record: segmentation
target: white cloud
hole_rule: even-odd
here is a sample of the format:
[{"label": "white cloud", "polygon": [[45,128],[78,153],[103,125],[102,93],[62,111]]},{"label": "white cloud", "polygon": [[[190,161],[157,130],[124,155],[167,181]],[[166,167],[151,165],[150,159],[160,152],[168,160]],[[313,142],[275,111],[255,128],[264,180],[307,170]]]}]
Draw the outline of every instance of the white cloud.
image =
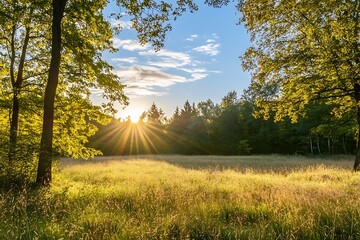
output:
[{"label": "white cloud", "polygon": [[[136,51],[131,57],[117,58],[113,58],[112,61],[121,63],[122,67],[114,71],[120,78],[123,84],[126,85],[125,92],[128,96],[134,97],[149,96],[149,95],[160,96],[167,94],[167,88],[175,84],[197,81],[205,78],[216,71],[208,70],[204,64],[208,64],[208,62],[200,61],[192,56],[193,52],[187,52],[173,51],[165,49],[155,52],[149,45],[141,46],[137,41],[130,39],[125,39],[113,38],[114,46],[131,51]],[[194,51],[200,52],[207,55],[214,56],[218,54],[220,45],[215,42],[213,35],[204,45],[191,49]],[[200,36],[196,34],[189,36],[194,39]],[[176,70],[176,73],[167,71]],[[135,64],[142,64],[140,65],[134,65]]]},{"label": "white cloud", "polygon": [[121,62],[133,64],[137,62],[137,58],[135,57],[130,57],[126,58],[114,58],[110,60],[117,62]]},{"label": "white cloud", "polygon": [[163,92],[159,92],[154,90],[155,87],[159,87],[164,88],[172,85],[178,83],[193,81],[193,79],[188,79],[182,76],[166,73],[155,67],[145,66],[138,66],[120,69],[113,72],[118,75],[122,81],[123,84],[127,85],[125,92],[129,95],[133,96],[138,95],[153,95],[166,94]]},{"label": "white cloud", "polygon": [[217,55],[220,51],[218,49],[220,46],[220,44],[210,44],[212,43],[205,45],[194,48],[192,50],[204,53],[204,54],[213,56]]},{"label": "white cloud", "polygon": [[192,81],[195,81],[200,80],[208,76],[208,74],[204,73],[193,73],[192,75],[191,73]]},{"label": "white cloud", "polygon": [[154,51],[150,50],[151,51],[141,52],[139,53],[140,55],[149,56],[149,55],[163,57],[167,57],[171,58],[180,59],[189,60],[190,58],[191,57],[187,54],[182,52],[176,52],[167,50],[163,49],[165,50],[156,51],[158,52]]},{"label": "white cloud", "polygon": [[147,51],[139,52],[139,55],[146,56],[152,56],[159,57],[161,61],[148,61],[148,65],[156,66],[164,68],[177,68],[182,66],[189,65],[191,62],[191,56],[185,53],[165,50],[161,50],[157,52],[151,50]]},{"label": "white cloud", "polygon": [[204,62],[197,60],[192,60],[191,64],[192,64],[193,67],[197,67],[197,66],[205,64],[204,63]]},{"label": "white cloud", "polygon": [[143,51],[149,48],[149,45],[142,45],[136,40],[127,39],[123,40],[118,38],[113,37],[115,38],[112,38],[112,42],[113,42],[115,48],[120,48],[120,47],[126,50],[133,51],[138,51],[142,50]]},{"label": "white cloud", "polygon": [[215,70],[209,70],[202,68],[195,68],[191,69],[181,68],[180,70],[190,73],[221,73],[221,71]]},{"label": "white cloud", "polygon": [[185,68],[181,68],[180,70],[190,73],[202,73],[208,71],[205,69],[201,69],[195,68],[191,69]]},{"label": "white cloud", "polygon": [[162,61],[149,61],[146,63],[152,66],[155,66],[163,68],[176,68],[183,65],[183,63],[175,60],[169,59],[162,59]]},{"label": "white cloud", "polygon": [[128,96],[134,97],[151,96],[162,96],[166,95],[166,92],[163,92],[157,91],[150,87],[148,88],[144,88],[131,86],[125,88],[125,91]]},{"label": "white cloud", "polygon": [[197,34],[194,34],[190,35],[191,36],[185,39],[188,41],[195,41],[193,40],[199,37],[199,35]]},{"label": "white cloud", "polygon": [[118,19],[112,19],[111,18],[110,23],[112,27],[116,27],[120,26],[123,29],[131,29],[132,24],[131,21]]}]

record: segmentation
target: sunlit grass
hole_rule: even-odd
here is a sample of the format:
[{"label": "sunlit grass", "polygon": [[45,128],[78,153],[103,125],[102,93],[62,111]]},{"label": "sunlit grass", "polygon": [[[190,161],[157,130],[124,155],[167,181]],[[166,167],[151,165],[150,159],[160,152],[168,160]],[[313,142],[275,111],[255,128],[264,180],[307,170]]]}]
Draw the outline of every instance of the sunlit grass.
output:
[{"label": "sunlit grass", "polygon": [[71,239],[306,239],[360,239],[360,174],[351,172],[351,161],[347,159],[308,159],[300,157],[261,156],[247,157],[210,157],[158,156],[158,159],[150,158],[112,160],[104,158],[86,162],[63,160],[49,191],[36,193],[23,191],[16,196],[12,193],[0,193],[0,239],[41,239],[58,238]]}]

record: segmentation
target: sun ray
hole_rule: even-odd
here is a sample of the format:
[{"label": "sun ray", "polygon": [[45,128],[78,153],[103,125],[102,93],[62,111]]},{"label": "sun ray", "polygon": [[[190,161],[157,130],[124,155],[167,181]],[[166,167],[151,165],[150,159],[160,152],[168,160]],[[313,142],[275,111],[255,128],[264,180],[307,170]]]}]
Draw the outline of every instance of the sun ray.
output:
[{"label": "sun ray", "polygon": [[148,135],[144,130],[143,128],[140,128],[140,136],[143,142],[147,143],[148,147],[147,150],[148,148],[148,153],[151,153],[151,149],[150,149],[149,145],[154,149],[155,153],[158,153],[158,151],[155,145],[151,139]]},{"label": "sun ray", "polygon": [[163,151],[171,151],[169,142],[179,142],[180,145],[185,144],[184,139],[180,139],[180,137],[170,131],[165,132],[165,130],[155,124],[151,124],[146,122],[137,123],[114,121],[104,130],[102,135],[98,138],[101,143],[104,144],[108,154],[116,155],[152,154],[157,154]]}]

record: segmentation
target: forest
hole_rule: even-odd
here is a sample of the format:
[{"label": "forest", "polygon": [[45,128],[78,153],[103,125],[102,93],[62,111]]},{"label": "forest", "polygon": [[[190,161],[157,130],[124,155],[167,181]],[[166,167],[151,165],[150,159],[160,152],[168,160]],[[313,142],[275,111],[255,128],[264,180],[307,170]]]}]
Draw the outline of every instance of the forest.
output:
[{"label": "forest", "polygon": [[106,125],[99,125],[99,131],[89,138],[88,146],[98,149],[105,155],[168,154],[203,155],[234,155],[267,154],[292,154],[313,156],[315,155],[354,154],[356,147],[356,125],[353,116],[336,119],[331,115],[332,108],[320,101],[308,107],[308,116],[300,118],[294,123],[288,118],[275,122],[274,118],[275,114],[271,113],[268,119],[256,116],[256,106],[250,91],[246,90],[240,98],[235,91],[229,92],[220,103],[214,103],[209,99],[196,104],[186,101],[181,109],[177,108],[171,118],[167,119],[163,110],[154,103],[141,116],[138,123],[132,123],[129,118],[122,121],[114,119]]}]

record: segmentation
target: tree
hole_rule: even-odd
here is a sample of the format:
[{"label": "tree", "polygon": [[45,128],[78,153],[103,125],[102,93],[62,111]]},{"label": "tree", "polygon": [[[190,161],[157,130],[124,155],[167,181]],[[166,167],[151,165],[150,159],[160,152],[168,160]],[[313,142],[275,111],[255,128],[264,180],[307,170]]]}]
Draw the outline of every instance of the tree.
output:
[{"label": "tree", "polygon": [[161,108],[157,107],[153,102],[148,111],[144,112],[142,118],[146,121],[136,125],[137,129],[139,137],[138,136],[139,141],[144,147],[143,152],[148,154],[151,153],[157,154],[162,153],[166,153],[169,147],[165,127],[166,120],[164,112]]},{"label": "tree", "polygon": [[160,127],[164,122],[164,113],[162,109],[157,107],[155,103],[153,103],[150,108],[146,113],[146,122],[154,126]]},{"label": "tree", "polygon": [[[41,120],[44,89],[44,84],[49,68],[51,31],[50,18],[51,2],[42,0],[31,1],[19,0],[9,0],[1,2],[0,19],[1,28],[0,33],[0,77],[1,93],[0,97],[1,107],[1,114],[8,110],[9,118],[7,123],[1,122],[10,128],[9,138],[2,138],[3,140],[9,139],[10,144],[3,142],[2,149],[9,148],[9,160],[18,160],[3,164],[10,167],[5,171],[15,170],[14,176],[22,176],[21,169],[34,169],[35,163],[35,156],[38,155],[41,130]],[[68,12],[62,24],[65,28],[63,40],[62,59],[59,74],[59,84],[56,95],[54,118],[54,153],[74,157],[81,157],[86,158],[99,152],[84,146],[87,141],[87,137],[95,131],[96,126],[92,124],[95,120],[102,123],[105,119],[102,113],[106,110],[111,110],[111,104],[107,104],[102,108],[93,107],[90,101],[90,88],[102,88],[104,92],[103,96],[111,101],[121,99],[126,100],[118,77],[111,73],[111,66],[101,60],[98,52],[104,49],[109,49],[112,32],[107,21],[99,19],[98,15],[92,14],[96,21],[89,21],[85,24],[85,18],[89,19],[90,10],[87,15],[76,11]],[[94,8],[99,9],[99,4],[105,5],[99,1],[90,5],[83,2],[77,1],[76,7],[81,7],[80,3],[84,4],[82,8]],[[88,26],[86,32],[82,30]]]},{"label": "tree", "polygon": [[59,76],[62,44],[61,28],[62,20],[64,13],[66,2],[66,0],[52,0],[52,26],[51,59],[45,93],[44,100],[43,124],[38,167],[36,184],[41,185],[48,185],[51,180],[52,154],[54,115],[54,108],[56,92]]},{"label": "tree", "polygon": [[242,132],[242,125],[240,121],[240,104],[239,100],[235,91],[230,91],[227,95],[223,97],[221,102],[219,106],[219,111],[217,116],[214,121],[213,131],[211,137],[213,143],[218,149],[217,151],[222,154],[229,155],[233,155],[237,154],[236,146],[241,138]]},{"label": "tree", "polygon": [[[243,15],[241,20],[250,33],[253,44],[246,52],[243,58],[243,68],[252,72],[252,88],[258,92],[257,105],[262,107],[260,114],[267,115],[272,111],[276,112],[275,120],[283,119],[288,115],[294,123],[299,117],[306,115],[306,106],[315,101],[322,100],[327,104],[333,106],[332,112],[334,117],[339,117],[354,112],[357,120],[358,130],[356,157],[354,167],[355,171],[360,163],[360,51],[359,46],[360,2],[352,0],[284,1],[278,1],[245,0],[239,2],[239,8]],[[262,91],[266,89],[272,91]]]},{"label": "tree", "polygon": [[208,100],[198,103],[197,108],[199,113],[199,117],[203,123],[204,127],[204,132],[206,135],[207,140],[205,141],[209,142],[205,145],[207,145],[206,150],[207,153],[211,153],[210,149],[214,149],[210,144],[209,138],[212,133],[213,129],[214,121],[217,115],[216,114],[217,107],[216,106],[209,98]]},{"label": "tree", "polygon": [[[66,37],[61,28],[63,23],[64,12],[68,16],[74,15],[76,18],[73,25],[75,32],[87,32],[84,30],[90,30],[89,26],[103,22],[103,18],[102,10],[108,1],[99,1],[93,2],[70,0],[52,0],[52,16],[51,59],[48,78],[44,98],[44,106],[43,125],[40,149],[37,180],[37,185],[48,185],[51,180],[52,151],[53,139],[54,115],[54,107],[57,87],[59,82],[60,66],[63,40],[61,36]],[[178,1],[175,9],[172,5],[165,2],[158,3],[154,1],[137,2],[125,0],[118,0],[117,4],[126,9],[126,13],[132,16],[132,27],[137,30],[139,39],[141,43],[151,42],[156,50],[162,47],[166,32],[172,28],[168,23],[171,16],[180,16],[182,12],[186,11],[186,5],[192,11],[197,9],[197,6],[190,1]],[[105,87],[105,93],[109,93],[110,101],[119,100],[121,103],[124,99],[120,88],[119,94],[111,94],[121,86],[110,78],[106,78],[105,85],[101,77],[97,82],[100,87]],[[81,55],[91,63],[95,60],[99,59],[100,52],[105,50],[108,45],[103,48],[99,47],[105,40],[101,38],[99,42],[94,41],[89,45],[94,47],[90,58],[85,58],[89,53]],[[75,45],[78,41],[74,41],[75,49],[81,49],[83,41],[80,41],[80,45]],[[111,101],[107,106],[113,110]],[[105,29],[109,29],[109,25],[102,25]],[[119,13],[118,18],[122,15]]]},{"label": "tree", "polygon": [[34,90],[34,86],[40,87],[46,70],[46,64],[38,60],[46,58],[47,52],[47,34],[46,18],[43,13],[46,8],[46,2],[42,0],[31,1],[11,0],[1,3],[0,18],[0,59],[6,72],[2,73],[0,76],[5,81],[1,83],[1,87],[6,90],[7,88],[8,93],[12,98],[11,103],[8,105],[10,113],[9,150],[9,160],[12,161],[16,159],[16,149],[18,138],[18,134],[20,111],[23,99],[27,96],[26,107],[33,105],[32,101],[33,97],[29,96]]},{"label": "tree", "polygon": [[[123,93],[123,85],[119,82],[119,78],[115,75],[111,73],[112,67],[107,63],[101,59],[101,51],[108,50],[113,50],[111,43],[112,32],[109,23],[105,20],[101,10],[106,6],[107,1],[98,1],[95,3],[89,4],[83,1],[53,1],[52,26],[52,48],[48,79],[45,91],[43,113],[43,124],[40,148],[37,181],[38,185],[47,185],[51,180],[51,165],[53,154],[54,125],[56,113],[54,107],[60,99],[68,99],[69,96],[72,100],[83,104],[91,110],[91,104],[89,105],[90,88],[99,88],[103,90],[103,97],[109,100],[108,104],[104,104],[102,109],[106,111],[114,112],[113,102],[118,101],[126,104],[127,100]],[[92,117],[87,113],[85,115],[78,113],[83,117],[82,122],[86,118]],[[69,107],[65,106],[61,110],[69,110]],[[91,128],[91,124],[84,124],[87,126]],[[83,157],[90,153],[80,155]],[[81,143],[77,147],[82,148]],[[83,131],[86,137],[86,131]]]},{"label": "tree", "polygon": [[201,154],[204,152],[203,141],[205,133],[205,125],[201,118],[199,117],[198,112],[194,105],[192,106],[188,100],[187,100],[181,110],[177,107],[172,117],[169,122],[168,127],[168,131],[171,138],[171,144],[175,153],[186,154]]}]

